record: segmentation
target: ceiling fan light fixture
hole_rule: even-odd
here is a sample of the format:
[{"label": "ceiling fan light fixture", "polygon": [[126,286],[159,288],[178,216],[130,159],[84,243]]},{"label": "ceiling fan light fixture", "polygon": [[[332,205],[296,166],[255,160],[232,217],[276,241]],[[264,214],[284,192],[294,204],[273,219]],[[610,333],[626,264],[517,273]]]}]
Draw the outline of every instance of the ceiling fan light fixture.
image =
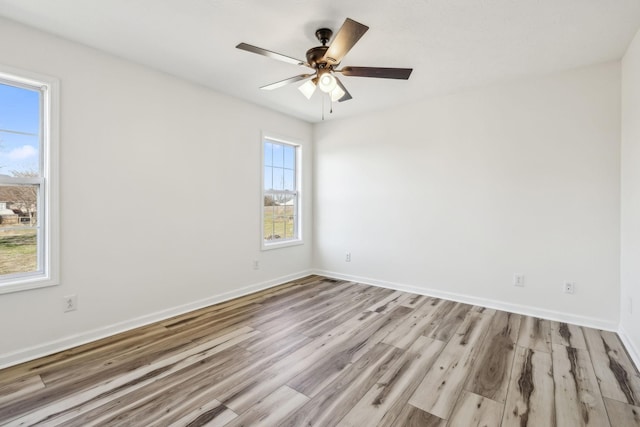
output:
[{"label": "ceiling fan light fixture", "polygon": [[336,86],[329,94],[332,102],[336,102],[340,100],[346,93],[340,86]]},{"label": "ceiling fan light fixture", "polygon": [[325,72],[319,77],[318,84],[318,88],[322,91],[326,93],[330,93],[336,88],[337,84],[336,78],[329,72]]},{"label": "ceiling fan light fixture", "polygon": [[303,95],[308,99],[310,99],[315,92],[316,88],[316,82],[314,82],[318,79],[312,79],[305,82],[305,83],[298,87],[298,88]]}]

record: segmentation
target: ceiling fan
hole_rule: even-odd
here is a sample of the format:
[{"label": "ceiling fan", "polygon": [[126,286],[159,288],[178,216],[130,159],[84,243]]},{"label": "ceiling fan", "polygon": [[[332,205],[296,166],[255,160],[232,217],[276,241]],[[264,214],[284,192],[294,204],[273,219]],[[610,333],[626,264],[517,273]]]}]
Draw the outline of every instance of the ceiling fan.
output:
[{"label": "ceiling fan", "polygon": [[318,29],[315,34],[322,45],[309,49],[306,53],[306,61],[294,58],[245,43],[238,44],[236,48],[285,62],[313,69],[316,72],[296,76],[261,87],[264,90],[273,90],[296,82],[307,81],[298,88],[309,100],[317,88],[328,94],[331,100],[342,102],[353,98],[334,73],[340,73],[344,76],[386,78],[407,80],[411,76],[412,68],[391,68],[346,66],[340,69],[337,68],[344,57],[370,27],[347,18],[329,46],[326,46],[333,34],[332,30],[325,28]]}]

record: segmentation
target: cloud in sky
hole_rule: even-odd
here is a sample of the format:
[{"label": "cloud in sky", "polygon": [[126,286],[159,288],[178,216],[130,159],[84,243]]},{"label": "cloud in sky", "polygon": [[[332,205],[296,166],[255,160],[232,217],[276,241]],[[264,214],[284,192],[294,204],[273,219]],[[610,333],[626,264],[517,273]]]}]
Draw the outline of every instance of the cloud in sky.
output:
[{"label": "cloud in sky", "polygon": [[7,158],[14,161],[27,159],[33,157],[37,157],[38,153],[37,149],[30,145],[22,145],[24,146],[14,148],[6,153]]}]

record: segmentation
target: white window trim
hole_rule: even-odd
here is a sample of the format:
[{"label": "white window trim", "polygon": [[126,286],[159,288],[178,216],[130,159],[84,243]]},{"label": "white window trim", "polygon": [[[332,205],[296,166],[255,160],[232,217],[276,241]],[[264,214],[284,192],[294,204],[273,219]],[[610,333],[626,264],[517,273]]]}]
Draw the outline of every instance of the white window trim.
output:
[{"label": "white window trim", "polygon": [[[41,194],[44,200],[40,202],[39,212],[44,213],[42,227],[42,259],[42,271],[38,272],[10,275],[0,278],[0,294],[15,292],[57,285],[59,284],[60,259],[59,232],[59,188],[58,184],[59,158],[59,80],[53,77],[48,76],[7,66],[0,64],[0,79],[32,87],[42,87],[43,102],[42,123],[43,140],[41,162],[42,177],[34,179],[41,184]],[[11,178],[0,178],[6,183],[12,183]]]},{"label": "white window trim", "polygon": [[[269,132],[262,132],[260,142],[260,183],[261,187],[260,212],[260,234],[261,250],[269,250],[301,245],[304,244],[303,238],[302,219],[303,210],[302,173],[302,143],[295,139]],[[277,143],[287,144],[296,147],[296,181],[297,203],[297,221],[296,228],[298,232],[298,238],[276,242],[271,242],[267,243],[264,238],[264,199],[265,195],[264,184],[264,144],[265,140],[270,140]]]}]

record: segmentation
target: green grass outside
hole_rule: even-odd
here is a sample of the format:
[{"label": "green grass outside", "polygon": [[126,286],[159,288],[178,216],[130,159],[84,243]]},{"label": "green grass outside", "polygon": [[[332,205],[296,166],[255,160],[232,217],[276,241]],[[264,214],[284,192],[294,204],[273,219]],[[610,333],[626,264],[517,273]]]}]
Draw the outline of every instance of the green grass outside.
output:
[{"label": "green grass outside", "polygon": [[37,268],[37,258],[36,229],[15,229],[11,230],[0,227],[0,275],[35,271]]},{"label": "green grass outside", "polygon": [[266,206],[264,209],[264,239],[269,240],[276,240],[288,238],[292,238],[294,234],[295,224],[292,206]]}]

